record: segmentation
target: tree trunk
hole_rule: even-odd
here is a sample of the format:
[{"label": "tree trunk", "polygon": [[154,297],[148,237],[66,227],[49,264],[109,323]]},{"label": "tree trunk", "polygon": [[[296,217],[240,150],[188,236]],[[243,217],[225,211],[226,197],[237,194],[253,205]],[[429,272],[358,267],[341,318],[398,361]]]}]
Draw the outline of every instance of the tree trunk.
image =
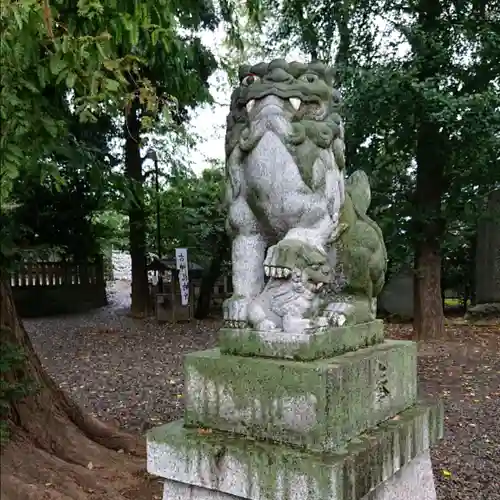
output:
[{"label": "tree trunk", "polygon": [[[0,487],[2,500],[83,499],[91,498],[125,500],[124,494],[137,480],[134,476],[141,468],[140,460],[132,458],[128,453],[143,456],[144,448],[135,437],[120,432],[83,413],[55,384],[44,370],[16,311],[10,287],[6,280],[0,280],[0,319],[2,352],[13,347],[21,349],[26,356],[19,366],[2,373],[2,384],[17,384],[27,379],[36,385],[36,390],[26,397],[8,401],[7,415],[2,416],[10,431],[10,439],[2,450],[2,479]],[[121,450],[120,454],[111,450]]]},{"label": "tree trunk", "polygon": [[441,201],[443,190],[444,165],[439,150],[439,134],[434,125],[424,121],[420,126],[417,145],[417,175],[415,199],[414,226],[415,263],[414,288],[414,333],[417,339],[441,338],[444,334],[444,320],[443,303],[441,289],[441,269],[440,240],[444,231],[444,223],[441,217]]},{"label": "tree trunk", "polygon": [[415,257],[414,294],[414,334],[418,340],[424,339],[441,338],[444,334],[444,319],[443,302],[441,288],[441,270],[440,241],[443,236],[445,225],[442,216],[441,202],[444,189],[444,169],[446,158],[443,153],[445,140],[441,135],[437,125],[431,121],[423,114],[420,119],[417,137],[417,147],[416,154],[417,166],[415,200],[413,221]]},{"label": "tree trunk", "polygon": [[333,14],[338,32],[339,41],[333,66],[335,69],[335,86],[340,89],[344,80],[346,70],[350,62],[351,42],[351,31],[349,25],[351,15],[350,10],[352,5],[348,2],[344,1],[338,3],[332,13]]},{"label": "tree trunk", "polygon": [[149,311],[149,291],[146,264],[146,218],[144,200],[142,161],[140,154],[140,120],[138,115],[140,107],[137,98],[127,110],[125,120],[125,170],[134,194],[134,199],[129,210],[129,240],[132,272],[131,311],[134,316],[146,316]]},{"label": "tree trunk", "polygon": [[[475,306],[477,304],[476,299],[476,270],[477,248],[477,231],[470,237],[469,248],[469,255],[468,276],[467,280],[468,286],[468,300],[470,300],[470,304],[471,306]],[[466,312],[470,305],[467,303],[466,302]]]},{"label": "tree trunk", "polygon": [[414,294],[414,332],[417,340],[436,338],[442,337],[444,333],[444,322],[443,307],[441,291],[441,257],[431,248],[423,245],[417,250],[416,261]]},{"label": "tree trunk", "polygon": [[224,236],[219,243],[217,252],[212,257],[208,272],[204,274],[200,288],[200,293],[195,314],[196,319],[203,319],[207,317],[210,311],[211,299],[214,286],[221,273],[221,268],[223,261],[229,257],[230,245],[228,236]]},{"label": "tree trunk", "polygon": [[[416,152],[417,169],[414,214],[413,220],[415,253],[414,320],[414,333],[417,339],[441,338],[444,334],[444,318],[441,291],[441,270],[440,241],[444,233],[445,226],[441,206],[443,193],[445,189],[445,167],[448,159],[446,130],[443,132],[440,124],[434,120],[426,102],[422,101],[416,104],[417,141]],[[439,74],[441,61],[438,44],[433,43],[434,37],[438,37],[442,28],[441,15],[443,6],[434,0],[420,0],[417,7],[418,17],[417,26],[422,35],[414,37],[412,47],[419,71],[419,81],[425,82]]]},{"label": "tree trunk", "polygon": [[466,286],[462,295],[462,301],[461,305],[462,307],[462,311],[460,311],[464,314],[466,314],[468,309],[468,305],[470,297],[470,287],[468,286]]}]

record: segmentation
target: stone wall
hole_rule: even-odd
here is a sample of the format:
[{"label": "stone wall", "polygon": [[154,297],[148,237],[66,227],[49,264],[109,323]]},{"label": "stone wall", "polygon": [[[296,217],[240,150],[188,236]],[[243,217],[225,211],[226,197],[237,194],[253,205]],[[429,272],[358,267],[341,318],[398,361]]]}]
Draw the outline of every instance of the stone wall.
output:
[{"label": "stone wall", "polygon": [[378,302],[379,311],[384,314],[393,315],[405,319],[412,319],[414,314],[414,309],[413,286],[414,286],[413,273],[412,269],[405,269],[393,275],[388,281],[379,297]]},{"label": "stone wall", "polygon": [[491,303],[500,303],[500,190],[496,190],[490,194],[486,212],[479,222],[478,227],[476,262],[476,299],[478,304]]}]

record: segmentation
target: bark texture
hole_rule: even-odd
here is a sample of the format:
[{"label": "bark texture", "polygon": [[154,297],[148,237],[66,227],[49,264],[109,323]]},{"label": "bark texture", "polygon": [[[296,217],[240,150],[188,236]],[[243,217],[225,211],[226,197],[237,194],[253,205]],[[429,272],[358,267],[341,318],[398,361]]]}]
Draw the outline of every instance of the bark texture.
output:
[{"label": "bark texture", "polygon": [[[417,339],[438,338],[444,335],[444,317],[441,290],[441,272],[440,241],[444,233],[445,225],[442,215],[442,199],[445,188],[445,170],[449,155],[446,147],[448,143],[445,132],[431,115],[426,103],[418,103],[416,107],[417,139],[416,154],[417,168],[414,219],[415,276],[414,297],[414,332]],[[442,14],[442,5],[434,0],[420,0],[417,7],[418,17],[417,24],[421,34],[413,39],[412,50],[419,63],[419,81],[424,82],[437,76],[440,70],[440,54],[433,40],[441,36],[442,24],[440,18]]]},{"label": "bark texture", "polygon": [[209,315],[212,298],[213,288],[216,282],[221,275],[222,265],[224,261],[229,260],[230,256],[230,241],[228,236],[224,235],[217,243],[217,250],[212,257],[209,268],[203,276],[200,288],[200,291],[195,314],[196,319],[204,319]]},{"label": "bark texture", "polygon": [[135,197],[129,209],[129,217],[131,268],[132,279],[131,302],[131,313],[136,316],[145,316],[149,311],[149,294],[146,264],[146,218],[144,202],[142,159],[140,155],[140,125],[139,112],[140,106],[137,98],[126,111],[124,132],[125,138],[125,171]]},{"label": "bark texture", "polygon": [[0,280],[0,310],[1,342],[13,344],[22,348],[26,356],[22,366],[3,375],[4,380],[12,382],[28,379],[37,386],[32,395],[10,403],[7,419],[11,434],[11,438],[1,451],[2,477],[0,488],[2,500],[83,499],[120,500],[127,498],[126,491],[132,489],[137,482],[137,474],[143,469],[145,450],[139,439],[102,423],[81,411],[55,384],[44,370],[19,317],[16,312],[10,287],[5,280]]}]

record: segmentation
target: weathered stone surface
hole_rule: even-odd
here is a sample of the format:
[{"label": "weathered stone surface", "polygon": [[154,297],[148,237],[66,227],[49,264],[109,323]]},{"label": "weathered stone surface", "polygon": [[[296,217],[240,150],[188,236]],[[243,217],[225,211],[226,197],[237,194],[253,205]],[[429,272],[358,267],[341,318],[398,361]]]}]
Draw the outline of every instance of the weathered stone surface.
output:
[{"label": "weathered stone surface", "polygon": [[339,448],[356,435],[414,404],[417,390],[416,363],[416,343],[403,341],[388,341],[381,344],[325,360],[305,362],[223,355],[216,349],[187,355],[185,360],[186,380],[186,402],[185,421],[188,426],[201,426],[228,431],[258,439],[268,439],[323,451]]},{"label": "weathered stone surface", "polygon": [[472,321],[485,319],[496,318],[500,318],[500,302],[498,303],[488,303],[478,304],[469,308],[466,313],[465,318]]},{"label": "weathered stone surface", "polygon": [[243,497],[238,497],[224,493],[194,486],[188,485],[174,481],[166,480],[164,483],[163,500],[239,500]]},{"label": "weathered stone surface", "polygon": [[413,293],[414,279],[413,270],[405,268],[396,274],[390,277],[383,289],[379,297],[379,308],[383,313],[396,316],[405,319],[412,319],[414,315]]},{"label": "weathered stone surface", "polygon": [[[395,419],[384,422],[349,445],[344,453],[334,454],[304,453],[289,447],[235,438],[220,433],[201,434],[195,429],[185,429],[180,421],[165,425],[150,431],[147,438],[148,452],[148,471],[157,476],[186,485],[185,487],[168,482],[166,486],[168,500],[186,499],[221,500],[243,499],[248,500],[379,500],[434,500],[430,493],[426,496],[393,496],[416,485],[417,475],[429,477],[424,455],[423,462],[415,462],[413,470],[401,470],[406,465],[427,451],[442,436],[443,430],[442,406],[422,403],[402,413]],[[391,487],[390,482],[380,490],[380,485],[400,470],[402,476],[399,490]]]},{"label": "weathered stone surface", "polygon": [[[374,490],[362,498],[362,500],[436,500],[436,494],[432,468],[429,452],[427,451],[418,456],[398,471],[390,478]],[[163,500],[240,500],[246,497],[231,495],[221,492],[174,481],[166,480],[164,484]],[[280,498],[275,496],[272,500],[303,500],[303,491],[290,489]],[[336,500],[335,497],[329,497],[328,500]]]},{"label": "weathered stone surface", "polygon": [[430,455],[428,450],[415,458],[399,471],[394,474],[390,479],[383,483],[374,491],[362,499],[364,500],[437,500],[433,473]]},{"label": "weathered stone surface", "polygon": [[219,346],[222,353],[245,356],[259,356],[301,360],[306,361],[327,358],[368,346],[374,345],[383,342],[384,338],[383,322],[379,319],[372,322],[349,326],[323,329],[312,333],[304,333],[292,334],[281,332],[265,332],[247,329],[234,329],[224,328],[219,331]]},{"label": "weathered stone surface", "polygon": [[333,68],[316,61],[309,63],[293,62],[278,59],[240,68],[240,83],[232,94],[226,134],[226,158],[228,215],[227,226],[233,239],[231,260],[232,264],[233,295],[223,305],[226,327],[300,334],[315,328],[344,326],[372,321],[376,316],[376,299],[383,286],[387,265],[387,254],[381,229],[368,215],[372,195],[368,177],[362,169],[355,172],[347,179],[345,175],[344,126],[340,115],[341,95],[333,86]]},{"label": "weathered stone surface", "polygon": [[491,193],[488,200],[488,204],[486,212],[479,221],[477,239],[476,262],[476,299],[478,304],[500,304],[500,190],[496,190]]}]

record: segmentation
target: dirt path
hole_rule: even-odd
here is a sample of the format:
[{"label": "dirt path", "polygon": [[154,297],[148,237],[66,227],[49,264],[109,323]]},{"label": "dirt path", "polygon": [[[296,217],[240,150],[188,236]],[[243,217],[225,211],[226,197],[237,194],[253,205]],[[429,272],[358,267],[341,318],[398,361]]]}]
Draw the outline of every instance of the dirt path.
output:
[{"label": "dirt path", "polygon": [[[419,347],[419,372],[420,390],[423,395],[434,395],[443,399],[445,406],[445,438],[433,451],[432,455],[439,500],[500,500],[500,325],[485,327],[447,326],[448,342],[432,342]],[[391,334],[398,339],[410,336],[410,326],[390,325]]]}]

